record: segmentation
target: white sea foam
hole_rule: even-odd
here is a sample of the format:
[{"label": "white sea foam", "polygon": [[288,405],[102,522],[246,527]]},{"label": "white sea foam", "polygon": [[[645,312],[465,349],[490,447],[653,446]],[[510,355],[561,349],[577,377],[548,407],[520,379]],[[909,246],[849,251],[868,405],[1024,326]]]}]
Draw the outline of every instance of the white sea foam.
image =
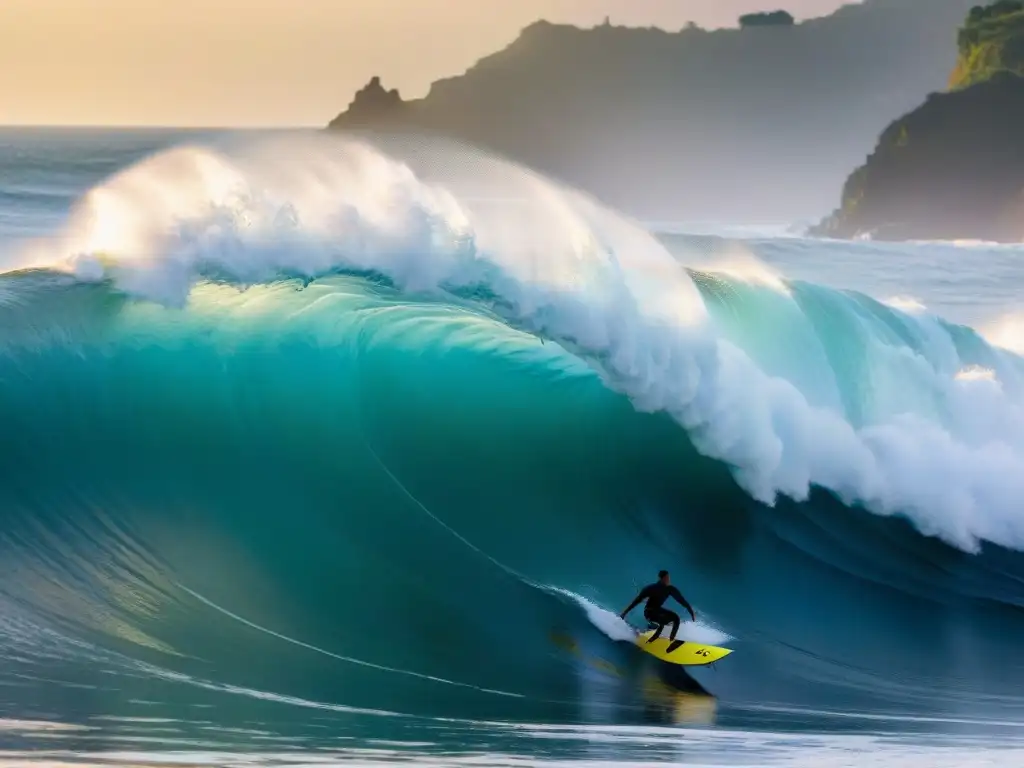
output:
[{"label": "white sea foam", "polygon": [[885,299],[882,303],[909,314],[915,314],[925,312],[927,309],[925,305],[917,299],[909,296],[893,296]]},{"label": "white sea foam", "polygon": [[1024,354],[1024,313],[1012,313],[997,319],[981,329],[981,332],[989,342],[995,346],[1020,354]]},{"label": "white sea foam", "polygon": [[1019,395],[1003,384],[997,370],[987,377],[957,375],[964,367],[945,331],[926,316],[911,318],[935,353],[932,357],[893,345],[883,336],[865,343],[878,362],[860,387],[870,394],[870,418],[853,423],[836,407],[824,408],[784,377],[764,373],[743,351],[717,333],[688,274],[655,238],[638,226],[578,194],[507,163],[451,147],[392,143],[384,150],[350,138],[322,137],[262,144],[232,153],[187,147],[160,154],[116,176],[84,197],[60,239],[46,245],[52,262],[86,279],[110,278],[126,291],[169,304],[181,304],[204,274],[243,283],[269,280],[283,272],[314,276],[336,268],[377,271],[407,291],[484,291],[508,323],[555,340],[591,364],[611,388],[628,395],[640,411],[666,411],[688,430],[699,451],[732,465],[736,479],[752,496],[771,505],[780,493],[802,501],[815,484],[880,515],[907,515],[919,529],[973,552],[982,539],[1024,550],[1024,411]]},{"label": "white sea foam", "polygon": [[[578,603],[583,609],[591,623],[607,636],[615,641],[634,642],[636,634],[632,627],[614,612],[601,607],[582,596],[567,590],[556,590]],[[701,617],[697,622],[683,621],[677,634],[678,638],[693,642],[711,645],[721,645],[732,639],[729,635],[704,621]]]}]

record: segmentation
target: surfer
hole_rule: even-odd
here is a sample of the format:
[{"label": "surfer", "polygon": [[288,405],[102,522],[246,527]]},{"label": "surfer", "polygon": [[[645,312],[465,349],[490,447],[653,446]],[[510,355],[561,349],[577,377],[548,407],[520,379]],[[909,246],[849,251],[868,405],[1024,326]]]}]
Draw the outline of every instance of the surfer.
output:
[{"label": "surfer", "polygon": [[672,624],[668,652],[676,650],[683,642],[676,643],[676,636],[680,623],[679,615],[662,607],[666,600],[671,597],[685,607],[690,613],[692,620],[696,621],[695,612],[688,602],[678,589],[670,584],[670,577],[668,571],[663,570],[658,573],[658,581],[643,588],[630,605],[620,614],[620,618],[625,619],[629,612],[643,601],[647,601],[644,610],[644,616],[651,624],[656,625],[656,630],[648,640],[649,644],[659,637],[667,624]]}]

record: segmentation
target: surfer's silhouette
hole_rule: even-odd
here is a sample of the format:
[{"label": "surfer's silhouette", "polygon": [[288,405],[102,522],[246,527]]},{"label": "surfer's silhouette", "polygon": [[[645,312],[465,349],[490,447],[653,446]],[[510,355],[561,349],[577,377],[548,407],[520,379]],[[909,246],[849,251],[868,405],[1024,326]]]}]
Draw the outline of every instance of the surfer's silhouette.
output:
[{"label": "surfer's silhouette", "polygon": [[671,624],[670,643],[666,652],[672,652],[682,645],[684,641],[677,641],[676,636],[680,623],[679,615],[662,607],[664,603],[669,597],[673,598],[688,610],[692,619],[696,620],[694,610],[677,588],[671,585],[668,571],[663,570],[658,573],[658,581],[644,587],[633,601],[619,616],[623,619],[638,605],[645,600],[644,617],[657,629],[647,641],[652,642],[658,638],[666,625]]}]

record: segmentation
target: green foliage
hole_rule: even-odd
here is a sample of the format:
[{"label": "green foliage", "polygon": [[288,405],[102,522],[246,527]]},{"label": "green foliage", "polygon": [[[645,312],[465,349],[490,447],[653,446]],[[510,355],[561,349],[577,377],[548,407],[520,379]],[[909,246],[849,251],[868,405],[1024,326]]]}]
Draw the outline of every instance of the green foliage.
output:
[{"label": "green foliage", "polygon": [[794,18],[789,12],[782,10],[762,13],[753,13],[744,15],[739,18],[739,23],[742,28],[754,27],[777,26],[792,26],[796,23]]},{"label": "green foliage", "polygon": [[1024,76],[1024,0],[999,0],[991,5],[973,7],[964,25],[959,32],[958,39],[959,57],[949,85],[953,88],[962,88],[988,80],[1000,72],[1007,72]]},{"label": "green foliage", "polygon": [[987,6],[976,6],[971,9],[968,18],[968,24],[974,24],[994,18],[1010,15],[1019,11],[1024,10],[1024,2],[1021,0],[999,0]]}]

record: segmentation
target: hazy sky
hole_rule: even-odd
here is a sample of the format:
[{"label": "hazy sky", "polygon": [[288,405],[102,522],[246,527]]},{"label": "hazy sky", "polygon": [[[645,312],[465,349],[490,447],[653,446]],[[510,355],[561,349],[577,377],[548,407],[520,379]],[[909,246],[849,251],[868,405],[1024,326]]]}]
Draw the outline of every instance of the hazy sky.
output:
[{"label": "hazy sky", "polygon": [[705,26],[733,25],[739,13],[784,7],[799,17],[825,14],[841,4],[841,0],[0,0],[0,124],[193,125],[322,125],[347,105],[356,89],[377,73],[388,87],[398,87],[406,97],[423,95],[431,80],[460,73],[480,57],[509,43],[523,26],[539,18],[590,26],[609,15],[615,24],[662,26],[675,31],[691,19]]}]

